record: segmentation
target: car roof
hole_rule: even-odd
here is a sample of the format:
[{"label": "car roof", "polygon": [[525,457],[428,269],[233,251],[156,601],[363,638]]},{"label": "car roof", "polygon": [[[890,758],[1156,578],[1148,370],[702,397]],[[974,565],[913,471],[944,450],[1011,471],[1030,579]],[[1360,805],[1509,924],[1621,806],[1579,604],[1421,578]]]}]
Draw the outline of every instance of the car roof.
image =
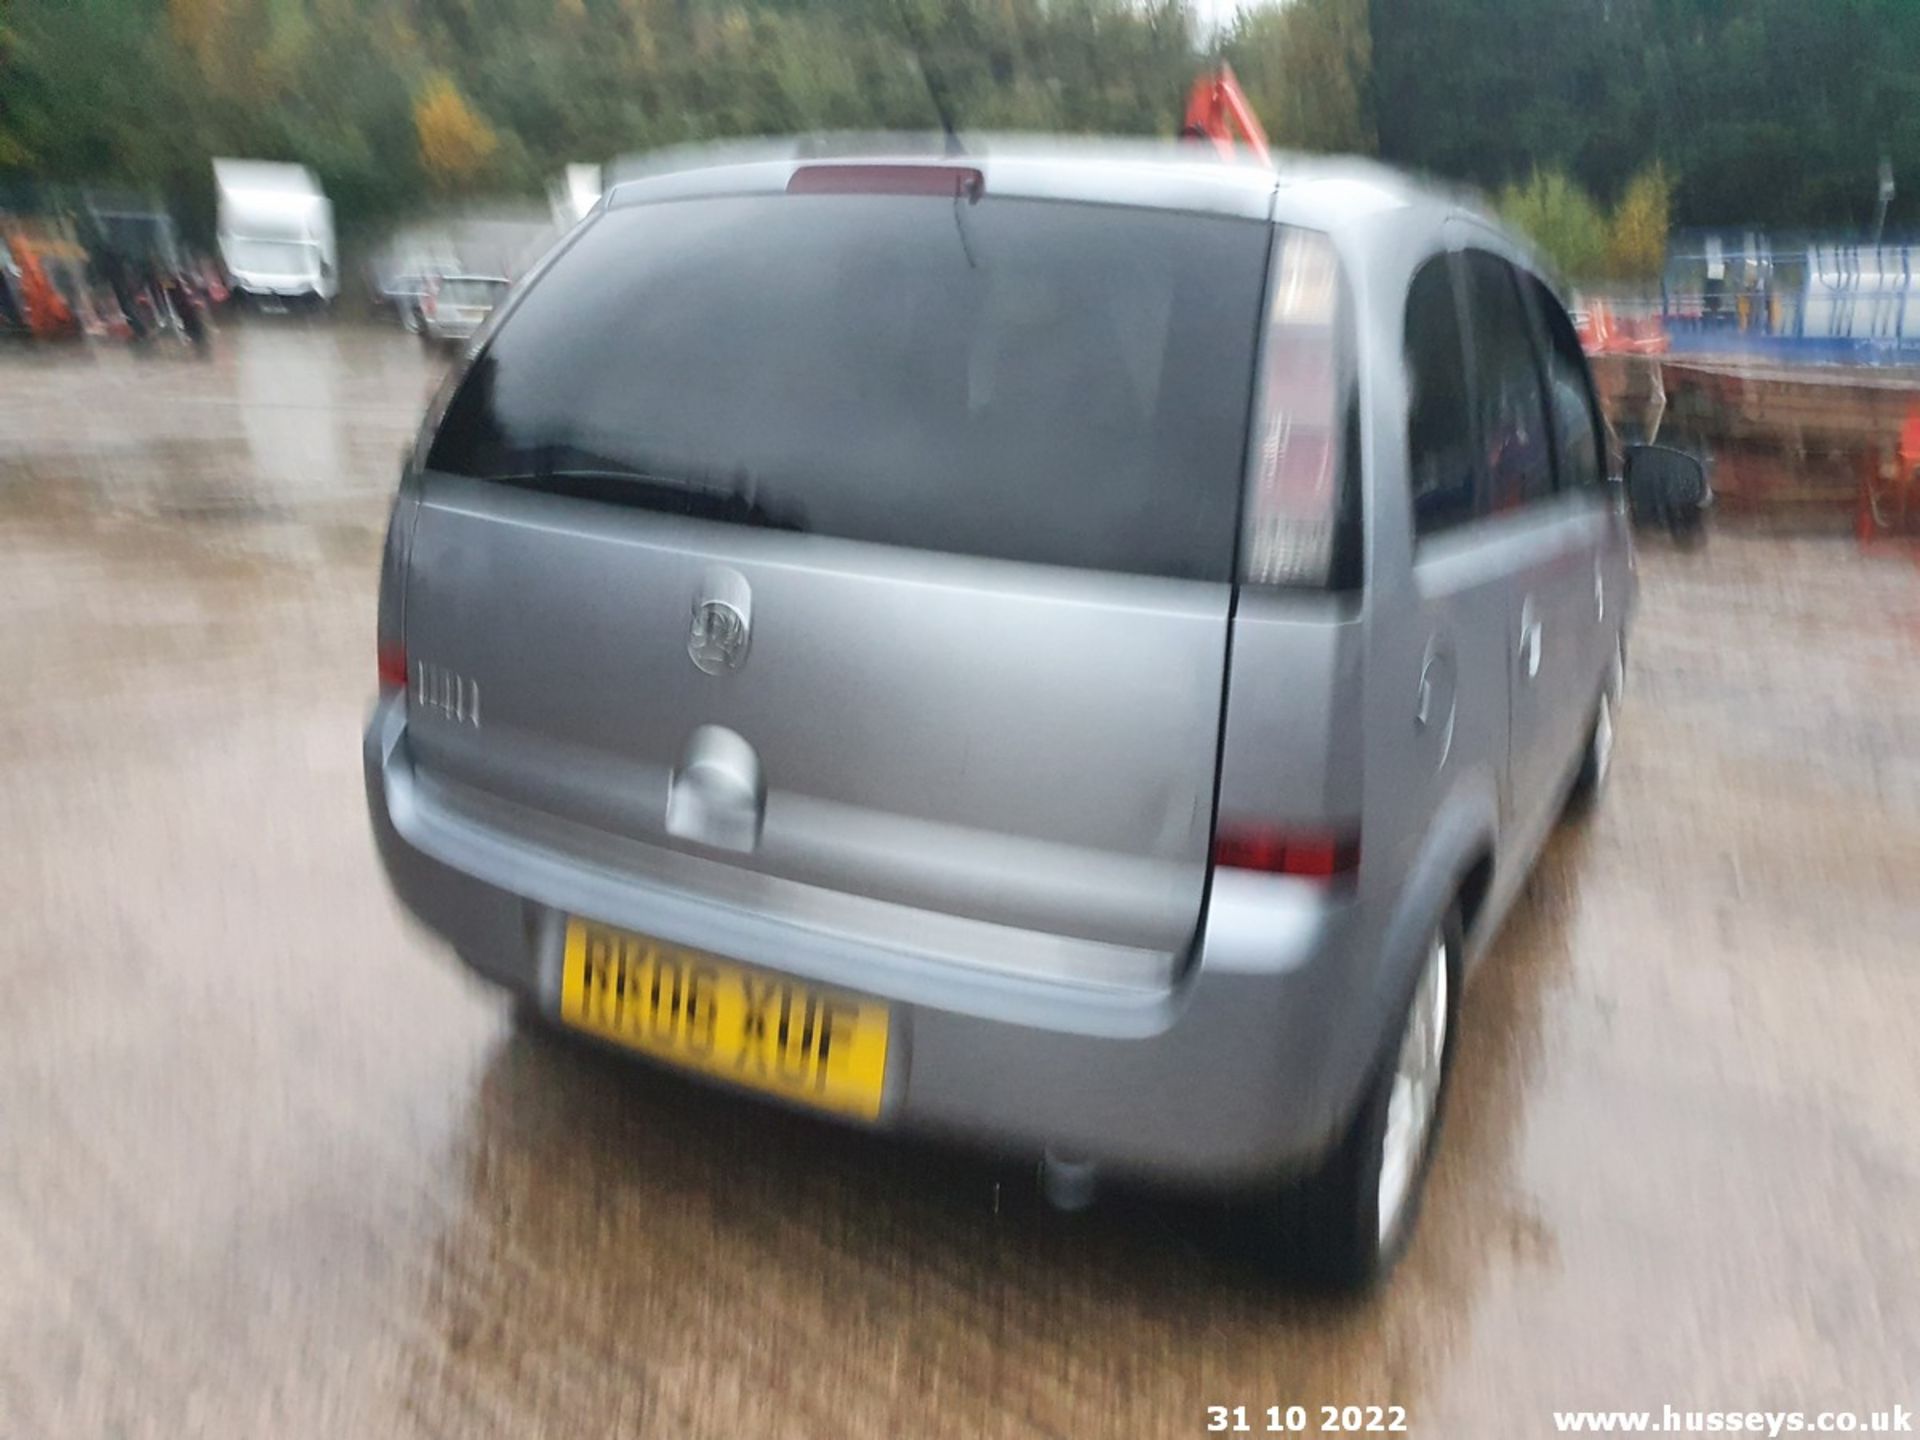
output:
[{"label": "car roof", "polygon": [[904,135],[810,137],[685,147],[613,161],[603,205],[611,209],[696,197],[779,192],[802,166],[833,164],[959,166],[980,170],[987,194],[1188,211],[1343,226],[1411,208],[1441,215],[1479,209],[1466,198],[1432,188],[1379,163],[1362,159],[1277,153],[1271,166],[1226,160],[1209,145],[1187,142],[993,135],[960,137],[958,153],[946,136]]}]

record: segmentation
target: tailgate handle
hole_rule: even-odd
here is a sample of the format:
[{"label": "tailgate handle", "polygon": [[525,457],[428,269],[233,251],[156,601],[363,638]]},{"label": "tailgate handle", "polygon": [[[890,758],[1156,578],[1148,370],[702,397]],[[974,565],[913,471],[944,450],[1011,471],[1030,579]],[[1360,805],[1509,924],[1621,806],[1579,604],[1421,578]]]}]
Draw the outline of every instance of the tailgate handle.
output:
[{"label": "tailgate handle", "polygon": [[764,816],[765,784],[757,752],[741,735],[720,725],[701,725],[692,732],[669,783],[665,829],[673,837],[716,848],[749,854],[757,847]]}]

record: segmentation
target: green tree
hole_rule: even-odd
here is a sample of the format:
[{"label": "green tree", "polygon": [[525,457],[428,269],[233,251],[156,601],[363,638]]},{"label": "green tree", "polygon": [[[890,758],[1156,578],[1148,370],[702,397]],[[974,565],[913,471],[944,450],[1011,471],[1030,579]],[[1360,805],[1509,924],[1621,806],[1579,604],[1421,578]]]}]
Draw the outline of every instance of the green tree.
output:
[{"label": "green tree", "polygon": [[1367,0],[1287,0],[1281,4],[1243,10],[1226,36],[1222,47],[1273,144],[1285,148],[1337,152],[1372,152],[1376,145],[1369,92],[1372,46]]},{"label": "green tree", "polygon": [[1865,227],[1874,207],[1878,158],[1888,153],[1898,176],[1920,176],[1920,5],[1907,0],[1411,0],[1372,0],[1374,109],[1383,158],[1495,189],[1540,169],[1560,169],[1596,195],[1617,195],[1659,155],[1673,180],[1672,217],[1682,224]]},{"label": "green tree", "polygon": [[1498,210],[1510,225],[1529,236],[1545,255],[1570,279],[1590,279],[1602,274],[1607,253],[1608,227],[1598,207],[1580,186],[1560,171],[1537,171],[1524,183],[1507,186],[1499,195]]},{"label": "green tree", "polygon": [[169,103],[175,88],[171,48],[164,35],[164,9],[158,0],[62,0],[14,9],[5,72],[0,78],[12,154],[29,174],[42,178],[105,176],[150,180],[169,172],[170,146],[179,143],[180,121]]},{"label": "green tree", "polygon": [[1607,273],[1614,279],[1636,281],[1657,280],[1664,266],[1670,223],[1672,185],[1663,167],[1657,162],[1630,181],[1608,222],[1605,261]]},{"label": "green tree", "polygon": [[482,175],[500,143],[491,125],[475,112],[452,79],[441,72],[431,76],[414,102],[413,114],[422,168],[432,182],[444,188],[466,187]]},{"label": "green tree", "polygon": [[[24,166],[29,158],[29,153],[23,141],[19,138],[7,99],[5,86],[0,84],[0,170]],[[13,34],[5,15],[4,0],[0,0],[0,78],[4,78],[9,72],[13,49]]]},{"label": "green tree", "polygon": [[[16,0],[0,6],[0,168],[36,179],[117,180],[162,187],[202,211],[210,202],[207,157],[234,154],[301,161],[319,170],[344,224],[415,204],[429,176],[413,108],[440,75],[466,111],[435,100],[446,140],[465,135],[463,158],[432,170],[439,182],[535,190],[557,166],[692,139],[819,128],[935,128],[934,88],[962,127],[1171,134],[1200,57],[1190,0]],[[1660,156],[1670,183],[1673,223],[1864,228],[1873,217],[1879,156],[1889,155],[1900,187],[1888,232],[1908,230],[1920,184],[1920,0],[1277,0],[1245,11],[1219,40],[1276,144],[1314,150],[1373,150],[1400,166],[1496,191],[1558,173],[1591,195],[1628,201],[1636,178]]]}]

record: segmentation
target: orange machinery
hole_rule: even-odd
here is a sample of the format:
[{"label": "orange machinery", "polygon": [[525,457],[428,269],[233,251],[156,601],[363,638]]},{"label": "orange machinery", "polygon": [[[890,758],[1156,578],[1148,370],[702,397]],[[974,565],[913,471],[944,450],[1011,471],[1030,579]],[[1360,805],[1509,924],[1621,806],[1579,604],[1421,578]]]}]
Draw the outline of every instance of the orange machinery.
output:
[{"label": "orange machinery", "polygon": [[6,240],[13,264],[19,273],[18,292],[27,327],[36,338],[47,339],[78,334],[79,326],[70,306],[47,277],[33,246],[23,234],[17,233]]},{"label": "orange machinery", "polygon": [[1237,159],[1239,145],[1244,143],[1261,165],[1272,164],[1266,134],[1240,87],[1231,67],[1222,62],[1217,68],[1198,77],[1191,88],[1181,132],[1183,138],[1211,142],[1226,159]]}]

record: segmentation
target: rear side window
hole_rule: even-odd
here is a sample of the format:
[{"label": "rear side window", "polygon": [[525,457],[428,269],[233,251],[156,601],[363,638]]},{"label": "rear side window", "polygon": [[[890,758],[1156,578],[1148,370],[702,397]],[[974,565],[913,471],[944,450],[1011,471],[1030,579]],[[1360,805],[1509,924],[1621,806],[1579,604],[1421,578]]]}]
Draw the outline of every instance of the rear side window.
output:
[{"label": "rear side window", "polygon": [[1466,358],[1451,261],[1444,253],[1428,260],[1416,274],[1409,289],[1406,312],[1404,352],[1409,398],[1409,468],[1416,536],[1436,534],[1471,520],[1478,512],[1478,468],[1475,457]]},{"label": "rear side window", "polygon": [[522,299],[456,393],[427,459],[430,468],[722,520],[995,558],[1213,580],[1232,577],[1255,344],[1271,228],[1254,221],[993,197],[972,200],[921,194],[746,195],[616,208],[597,219]]},{"label": "rear side window", "polygon": [[1547,343],[1544,352],[1559,488],[1576,489],[1599,486],[1604,478],[1604,435],[1586,361],[1569,317],[1549,290],[1540,280],[1529,277],[1527,282],[1542,320]]},{"label": "rear side window", "polygon": [[1518,509],[1552,495],[1553,467],[1540,372],[1528,317],[1513,267],[1484,250],[1465,252],[1473,347],[1473,376],[1486,469],[1486,511],[1496,514]]}]

